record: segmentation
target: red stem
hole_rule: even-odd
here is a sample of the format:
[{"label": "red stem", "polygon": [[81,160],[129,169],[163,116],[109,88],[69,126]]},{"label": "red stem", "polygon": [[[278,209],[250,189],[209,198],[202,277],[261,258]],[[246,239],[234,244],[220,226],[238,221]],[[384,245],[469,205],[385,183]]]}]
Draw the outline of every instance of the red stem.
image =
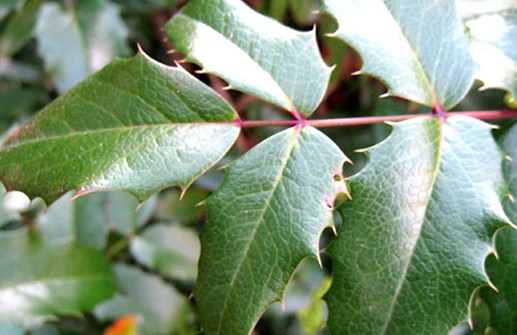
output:
[{"label": "red stem", "polygon": [[[315,127],[327,127],[352,126],[374,124],[389,122],[400,121],[418,117],[437,117],[437,114],[408,114],[404,115],[379,116],[367,117],[343,118],[312,120],[303,120],[304,125]],[[487,120],[513,118],[517,118],[517,110],[505,110],[501,111],[476,111],[454,112],[449,112],[445,113],[446,118],[456,115],[468,116],[474,118]],[[282,126],[286,127],[298,125],[302,120],[288,120],[266,121],[252,121],[240,120],[239,125],[243,128],[269,126]]]}]

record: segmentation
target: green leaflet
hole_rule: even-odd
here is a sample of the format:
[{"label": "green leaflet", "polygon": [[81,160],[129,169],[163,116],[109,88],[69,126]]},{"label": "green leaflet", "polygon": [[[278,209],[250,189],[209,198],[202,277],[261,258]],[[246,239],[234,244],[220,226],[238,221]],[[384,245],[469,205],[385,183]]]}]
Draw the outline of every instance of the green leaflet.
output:
[{"label": "green leaflet", "polygon": [[[513,228],[508,227],[497,232],[496,239],[496,250],[498,257],[491,255],[487,260],[486,264],[487,272],[493,285],[497,288],[497,292],[492,288],[487,286],[480,288],[479,296],[487,304],[489,311],[489,315],[487,329],[499,335],[517,333],[517,288],[515,284],[515,278],[517,278],[517,237],[517,231]],[[503,170],[505,178],[508,184],[510,193],[513,197],[504,199],[503,205],[506,213],[510,218],[514,224],[517,223],[517,206],[514,200],[517,196],[517,125],[512,126],[499,141],[508,158],[503,165]],[[475,326],[474,331],[489,333],[486,329],[479,329]]]},{"label": "green leaflet", "polygon": [[517,123],[510,128],[501,139],[500,143],[504,151],[507,156],[503,165],[503,172],[509,188],[509,193],[510,197],[506,198],[503,203],[505,211],[512,222],[517,226],[517,153]]},{"label": "green leaflet", "polygon": [[473,83],[476,66],[471,57],[463,26],[458,18],[455,7],[455,0],[324,0],[323,10],[333,16],[340,26],[334,35],[348,43],[360,53],[364,63],[362,72],[378,77],[388,85],[388,94],[403,97],[430,106],[438,102],[448,109],[457,104],[466,94]]},{"label": "green leaflet", "polygon": [[258,97],[292,112],[297,116],[297,111],[306,116],[310,115],[320,103],[326,90],[330,75],[330,70],[323,61],[319,52],[314,32],[301,32],[290,29],[271,19],[254,12],[240,0],[192,0],[166,25],[166,30],[176,49],[186,54],[186,59],[200,65],[204,71],[218,75],[229,83],[230,87]]},{"label": "green leaflet", "polygon": [[38,50],[45,63],[45,67],[53,80],[59,92],[63,93],[94,72],[99,70],[117,56],[126,56],[130,53],[126,43],[127,35],[127,30],[122,20],[117,6],[104,0],[90,0],[78,2],[73,11],[68,11],[56,3],[48,3],[43,5],[38,15],[38,19],[34,34],[38,41]]},{"label": "green leaflet", "polygon": [[480,296],[487,304],[489,308],[490,314],[488,327],[500,335],[517,333],[517,288],[515,284],[515,278],[517,278],[517,230],[512,227],[506,227],[497,232],[496,239],[496,247],[498,258],[492,255],[488,258],[486,264],[487,272],[493,283],[498,290],[497,292],[492,288],[488,286],[482,287],[480,291]]},{"label": "green leaflet", "polygon": [[2,257],[0,261],[0,324],[18,324],[28,327],[41,323],[58,314],[69,313],[79,313],[90,309],[100,302],[110,297],[114,293],[115,285],[110,263],[95,250],[73,243],[56,244],[44,243],[38,234],[32,231],[24,231],[20,233],[0,235],[0,253]]},{"label": "green leaflet", "polygon": [[497,228],[508,223],[501,205],[503,182],[501,170],[502,156],[492,137],[490,126],[480,121],[464,117],[450,117],[443,125],[435,118],[421,118],[396,124],[390,137],[380,144],[368,150],[370,161],[363,171],[349,179],[353,200],[345,203],[339,209],[344,221],[338,239],[327,249],[334,262],[334,281],[326,298],[329,308],[328,326],[333,334],[388,334],[392,335],[403,334],[427,335],[446,334],[456,325],[467,319],[469,298],[476,287],[488,281],[484,266],[485,258],[493,249],[492,237]]},{"label": "green leaflet", "polygon": [[281,301],[286,285],[299,263],[308,256],[318,256],[318,240],[323,228],[332,224],[332,207],[336,194],[347,190],[343,180],[335,180],[334,175],[340,175],[343,162],[347,159],[335,144],[323,134],[311,127],[307,127],[301,130],[293,128],[284,131],[266,140],[229,166],[224,183],[214,195],[207,200],[208,221],[201,235],[201,252],[198,281],[194,292],[200,311],[202,327],[207,334],[249,334],[258,319],[268,306],[275,302]]},{"label": "green leaflet", "polygon": [[484,82],[484,88],[499,88],[507,90],[515,97],[517,97],[517,51],[515,47],[517,43],[517,8],[516,8],[477,17],[466,22],[471,38],[471,48],[475,61],[479,64],[480,68],[477,77]]},{"label": "green leaflet", "polygon": [[238,117],[231,107],[210,89],[181,68],[170,68],[152,61],[144,55],[138,55],[131,59],[115,61],[49,105],[26,125],[16,131],[4,142],[0,155],[0,179],[8,189],[22,190],[31,197],[40,196],[50,203],[69,190],[78,188],[83,193],[94,191],[127,190],[143,201],[156,191],[168,186],[177,185],[185,188],[197,177],[221,158],[231,146],[239,133],[239,129],[233,121]]}]

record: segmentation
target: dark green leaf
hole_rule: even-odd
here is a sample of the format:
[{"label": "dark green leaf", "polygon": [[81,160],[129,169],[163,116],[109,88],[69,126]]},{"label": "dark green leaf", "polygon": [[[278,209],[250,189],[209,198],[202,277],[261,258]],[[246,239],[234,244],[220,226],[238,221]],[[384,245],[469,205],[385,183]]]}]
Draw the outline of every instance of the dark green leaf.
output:
[{"label": "dark green leaf", "polygon": [[282,295],[289,280],[299,263],[308,256],[319,257],[318,240],[323,228],[332,224],[332,208],[336,193],[346,191],[346,186],[340,176],[342,165],[346,158],[336,145],[327,137],[312,127],[301,129],[288,129],[266,140],[229,166],[224,183],[214,195],[207,200],[208,221],[201,235],[202,246],[198,280],[194,292],[199,307],[203,329],[208,334],[249,334],[259,317],[269,305],[282,299]]},{"label": "dark green leaf", "polygon": [[444,124],[433,118],[421,118],[396,124],[390,137],[379,145],[369,149],[370,162],[362,172],[349,179],[353,199],[339,208],[343,221],[338,239],[327,249],[333,259],[334,282],[326,298],[329,308],[329,329],[336,334],[418,334],[427,335],[446,334],[456,325],[467,319],[469,298],[476,287],[488,281],[484,266],[485,257],[493,251],[493,235],[497,228],[509,223],[501,204],[503,188],[502,156],[492,136],[490,126],[478,120],[462,117],[449,117]]},{"label": "dark green leaf", "polygon": [[155,192],[167,186],[178,185],[184,188],[223,156],[236,139],[239,129],[234,122],[236,114],[229,105],[212,91],[181,68],[170,68],[154,62],[142,54],[127,60],[117,60],[51,104],[30,122],[10,136],[4,143],[0,156],[0,179],[8,189],[21,189],[31,197],[40,196],[50,203],[69,190],[79,188],[82,194],[94,191],[127,190],[143,201]]},{"label": "dark green leaf", "polygon": [[301,32],[290,29],[271,19],[254,12],[240,0],[195,0],[190,2],[167,24],[166,29],[177,50],[186,54],[186,59],[200,65],[204,71],[218,75],[229,83],[229,87],[251,94],[283,108],[295,114],[299,113],[308,116],[316,109],[323,97],[329,80],[330,70],[323,61],[319,52],[314,32]]},{"label": "dark green leaf", "polygon": [[463,26],[457,16],[455,0],[416,0],[412,1],[348,0],[324,0],[324,11],[335,17],[340,26],[334,35],[347,42],[359,52],[364,62],[362,72],[378,77],[388,85],[388,94],[403,97],[430,106],[440,103],[448,109],[457,104],[466,94],[473,83],[476,67],[470,53]]}]

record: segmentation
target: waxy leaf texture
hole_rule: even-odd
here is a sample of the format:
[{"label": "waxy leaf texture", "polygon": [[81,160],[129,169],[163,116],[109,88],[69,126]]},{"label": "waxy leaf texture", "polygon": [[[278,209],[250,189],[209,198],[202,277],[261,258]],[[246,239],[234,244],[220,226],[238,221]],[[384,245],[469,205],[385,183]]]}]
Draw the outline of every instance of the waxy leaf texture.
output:
[{"label": "waxy leaf texture", "polygon": [[420,118],[394,125],[393,132],[385,141],[367,151],[370,161],[362,171],[349,179],[353,200],[344,203],[339,209],[343,219],[338,239],[327,249],[333,260],[334,280],[326,298],[329,308],[328,327],[333,334],[395,335],[414,334],[430,335],[445,334],[462,321],[467,320],[469,299],[475,288],[488,281],[484,265],[486,256],[493,251],[493,235],[496,230],[509,222],[502,208],[501,201],[504,185],[502,173],[502,155],[492,136],[490,125],[477,120],[459,116],[448,118],[444,125],[436,118]]},{"label": "waxy leaf texture", "polygon": [[166,67],[151,60],[142,54],[127,60],[117,60],[70,91],[45,108],[40,114],[7,138],[0,151],[0,179],[8,189],[22,190],[31,197],[40,196],[50,203],[69,190],[78,189],[83,193],[94,191],[127,190],[143,200],[164,187],[175,185],[185,188],[196,178],[220,159],[232,145],[240,131],[235,122],[237,115],[227,103],[209,88],[181,68]]},{"label": "waxy leaf texture", "polygon": [[473,83],[476,66],[470,54],[468,42],[464,32],[464,27],[457,15],[455,0],[421,0],[405,1],[383,0],[324,0],[323,10],[337,20],[339,27],[334,35],[348,43],[360,53],[364,63],[361,72],[377,77],[388,85],[388,94],[410,99],[429,106],[439,103],[448,109],[457,104],[466,94]]},{"label": "waxy leaf texture", "polygon": [[332,207],[336,195],[347,191],[346,186],[340,176],[343,164],[347,159],[337,146],[328,138],[314,128],[307,127],[302,130],[292,128],[277,134],[263,142],[229,166],[224,183],[206,202],[208,213],[208,221],[201,234],[201,254],[198,280],[194,293],[200,310],[202,327],[207,334],[249,334],[258,319],[268,306],[281,300],[288,281],[301,261],[308,256],[319,257],[318,241],[322,230],[333,223]]},{"label": "waxy leaf texture", "polygon": [[287,27],[272,19],[258,14],[248,7],[240,0],[191,0],[166,26],[166,30],[176,49],[186,54],[186,60],[199,64],[205,71],[219,76],[228,82],[230,87],[258,97],[296,114],[294,110],[307,116],[315,110],[324,96],[330,76],[330,69],[321,58],[314,32],[300,32]]}]

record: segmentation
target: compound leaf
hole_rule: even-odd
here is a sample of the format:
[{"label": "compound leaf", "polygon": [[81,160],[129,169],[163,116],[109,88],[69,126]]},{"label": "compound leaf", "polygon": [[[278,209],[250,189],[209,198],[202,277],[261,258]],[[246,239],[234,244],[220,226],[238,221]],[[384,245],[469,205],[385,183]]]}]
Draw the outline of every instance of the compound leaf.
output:
[{"label": "compound leaf", "polygon": [[2,256],[0,263],[0,323],[20,324],[26,327],[30,327],[42,323],[58,314],[83,312],[92,308],[101,301],[111,297],[115,289],[115,282],[109,261],[94,249],[88,248],[75,243],[53,244],[44,242],[37,233],[30,231],[25,231],[12,235],[0,234],[0,252]]},{"label": "compound leaf", "polygon": [[338,238],[328,249],[334,263],[334,281],[326,298],[329,308],[329,329],[336,334],[420,334],[424,335],[447,334],[454,326],[467,319],[469,299],[475,288],[488,281],[484,265],[486,256],[493,251],[493,235],[496,230],[509,222],[502,208],[501,201],[503,191],[502,156],[492,136],[490,126],[480,121],[464,117],[450,117],[443,124],[435,118],[421,118],[396,124],[390,137],[379,145],[368,150],[371,160],[363,171],[349,179],[353,200],[346,202],[339,209],[344,221]]},{"label": "compound leaf", "polygon": [[295,114],[300,113],[308,116],[316,109],[323,97],[330,77],[330,70],[321,58],[314,32],[299,32],[284,26],[272,19],[261,15],[248,8],[241,0],[195,0],[189,2],[165,27],[177,50],[185,54],[187,60],[197,63],[207,72],[215,74],[227,81],[230,87],[258,97],[283,108]]},{"label": "compound leaf", "polygon": [[231,146],[239,133],[239,127],[233,122],[237,116],[231,107],[210,89],[181,68],[172,68],[161,65],[141,54],[126,60],[117,60],[64,95],[48,106],[27,124],[16,131],[4,142],[0,155],[0,179],[8,189],[22,190],[31,197],[40,196],[50,203],[68,190],[79,188],[82,193],[93,191],[127,190],[143,201],[153,193],[167,186],[178,185],[185,188],[197,177],[221,158]]},{"label": "compound leaf", "polygon": [[336,193],[346,191],[344,182],[339,176],[346,157],[330,139],[312,127],[301,129],[288,129],[266,140],[229,166],[224,183],[216,193],[207,200],[208,221],[201,234],[201,254],[198,280],[194,292],[200,311],[202,327],[207,334],[249,334],[260,316],[272,302],[281,301],[283,293],[289,280],[299,263],[308,256],[318,256],[318,241],[322,229],[332,223],[332,207]]},{"label": "compound leaf", "polygon": [[517,43],[517,8],[489,14],[474,18],[466,22],[468,28],[471,36],[471,47],[474,58],[480,67],[477,77],[484,82],[484,88],[498,88],[507,90],[515,97],[517,97],[517,50],[514,48]]},{"label": "compound leaf", "polygon": [[414,1],[386,0],[325,0],[323,9],[337,20],[339,27],[334,35],[348,43],[360,53],[364,62],[362,72],[373,75],[386,83],[388,87],[388,94],[403,97],[430,106],[440,103],[447,109],[451,108],[463,98],[473,83],[476,67],[469,50],[468,41],[464,33],[464,28],[457,15],[455,0],[418,0]]}]

